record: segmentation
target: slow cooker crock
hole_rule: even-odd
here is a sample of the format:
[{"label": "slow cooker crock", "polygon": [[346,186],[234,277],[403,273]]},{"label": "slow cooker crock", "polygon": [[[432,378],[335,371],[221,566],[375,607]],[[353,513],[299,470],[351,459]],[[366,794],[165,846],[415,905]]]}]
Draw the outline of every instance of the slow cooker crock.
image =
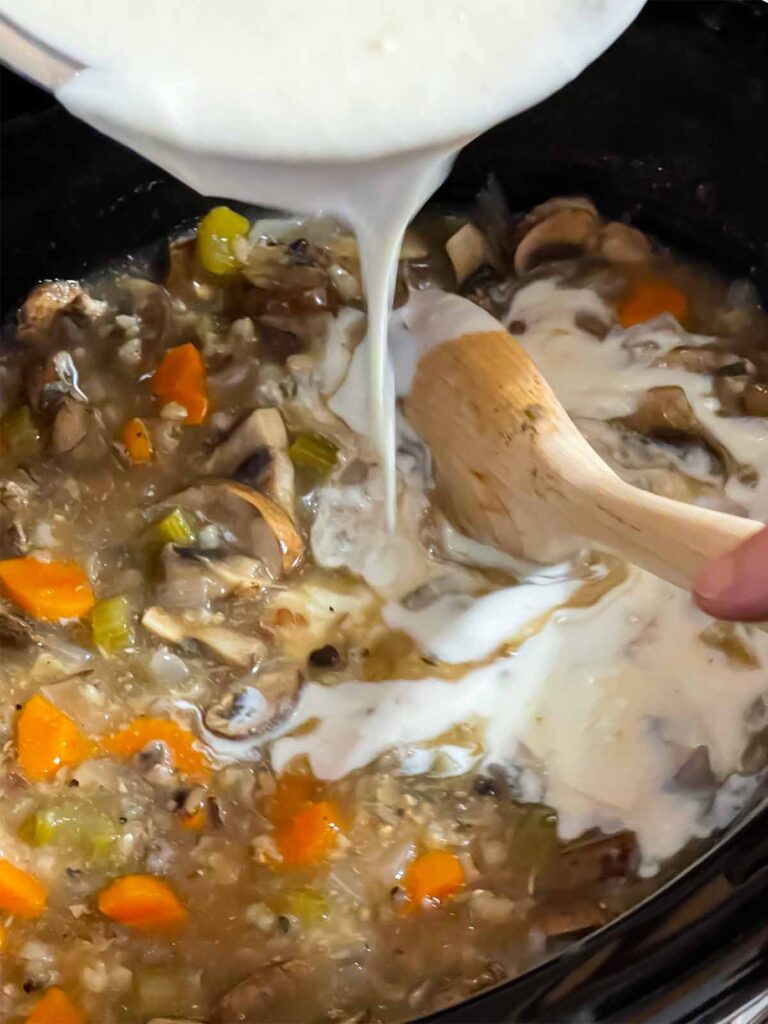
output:
[{"label": "slow cooker crock", "polygon": [[[625,217],[692,257],[707,260],[731,275],[752,277],[768,307],[768,4],[760,0],[652,0],[629,31],[575,82],[539,106],[482,136],[463,153],[437,201],[459,206],[469,204],[491,173],[498,179],[513,208],[524,209],[555,194],[587,194],[611,217]],[[644,904],[525,975],[429,1019],[432,1024],[492,1024],[496,1022],[638,1022],[707,1024],[729,1020],[768,991],[768,782],[756,802],[705,855]],[[9,76],[5,96],[28,110],[4,121],[2,195],[4,228],[2,242],[3,308],[9,313],[40,278],[77,277],[158,240],[209,207],[210,203],[136,156],[99,135]],[[744,1020],[766,1019],[759,1010],[747,1010]]]}]

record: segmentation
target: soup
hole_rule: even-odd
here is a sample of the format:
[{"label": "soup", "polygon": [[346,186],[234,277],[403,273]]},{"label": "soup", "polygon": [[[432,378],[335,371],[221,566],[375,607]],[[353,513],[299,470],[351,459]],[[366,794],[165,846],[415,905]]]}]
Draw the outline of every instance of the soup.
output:
[{"label": "soup", "polygon": [[[191,235],[170,241],[161,270],[132,261],[87,282],[49,282],[36,288],[22,308],[2,358],[1,606],[3,717],[0,852],[3,1017],[36,1022],[261,1021],[386,1021],[410,1019],[511,977],[637,903],[687,862],[751,800],[764,767],[766,640],[752,627],[715,623],[694,609],[687,595],[599,551],[581,550],[554,566],[527,565],[459,535],[432,500],[429,455],[403,419],[398,424],[398,520],[387,530],[381,467],[357,384],[364,324],[358,251],[352,236],[330,221],[251,219],[216,207]],[[511,217],[496,196],[493,218],[429,215],[405,236],[390,332],[397,383],[405,387],[424,324],[448,303],[457,332],[482,310],[506,324],[536,360],[591,443],[627,480],[660,493],[765,518],[768,326],[749,287],[677,258],[627,225],[605,222],[587,200],[553,200],[523,217]]]}]

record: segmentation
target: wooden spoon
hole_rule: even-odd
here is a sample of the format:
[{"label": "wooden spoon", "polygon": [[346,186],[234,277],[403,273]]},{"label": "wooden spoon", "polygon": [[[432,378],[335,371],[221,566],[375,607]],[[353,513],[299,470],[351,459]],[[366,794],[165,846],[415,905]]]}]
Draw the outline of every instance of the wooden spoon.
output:
[{"label": "wooden spoon", "polygon": [[406,404],[407,418],[432,450],[439,495],[447,512],[467,534],[510,553],[542,561],[554,561],[574,552],[574,538],[586,539],[615,552],[635,564],[679,586],[690,587],[696,572],[708,561],[727,552],[762,528],[761,523],[672,500],[633,487],[615,474],[583,438],[524,349],[504,330],[468,334],[436,346],[420,360]]}]

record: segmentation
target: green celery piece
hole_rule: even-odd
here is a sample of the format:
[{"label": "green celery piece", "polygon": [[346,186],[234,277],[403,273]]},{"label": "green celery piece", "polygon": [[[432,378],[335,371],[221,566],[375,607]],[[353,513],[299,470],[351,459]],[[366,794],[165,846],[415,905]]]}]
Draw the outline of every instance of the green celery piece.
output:
[{"label": "green celery piece", "polygon": [[287,451],[294,465],[309,468],[320,474],[324,475],[328,473],[336,466],[338,458],[338,447],[331,441],[322,435],[311,433],[298,433]]},{"label": "green celery piece", "polygon": [[133,646],[135,641],[130,604],[125,596],[118,596],[97,602],[91,612],[91,624],[94,644],[108,653],[115,653]]}]

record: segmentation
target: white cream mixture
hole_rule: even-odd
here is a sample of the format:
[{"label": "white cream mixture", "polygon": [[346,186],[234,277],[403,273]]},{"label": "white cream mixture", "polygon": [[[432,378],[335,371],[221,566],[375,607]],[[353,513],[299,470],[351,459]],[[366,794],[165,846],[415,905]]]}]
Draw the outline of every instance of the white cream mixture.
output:
[{"label": "white cream mixture", "polygon": [[[749,793],[736,776],[726,786],[711,813],[707,799],[674,783],[675,775],[697,747],[707,747],[713,773],[721,783],[737,772],[749,735],[745,715],[768,689],[768,635],[738,626],[736,633],[756,662],[749,666],[702,642],[699,635],[712,625],[685,593],[637,569],[590,608],[563,608],[580,585],[566,565],[527,573],[519,586],[473,596],[460,581],[448,581],[444,595],[422,609],[409,609],[393,599],[393,589],[383,586],[385,623],[409,634],[424,654],[454,664],[490,659],[451,683],[438,678],[306,687],[287,732],[314,718],[320,723],[313,731],[277,739],[271,752],[278,769],[304,755],[321,778],[337,778],[395,749],[405,771],[461,773],[474,764],[500,763],[516,774],[524,796],[549,802],[558,811],[561,835],[572,838],[588,827],[635,829],[649,871],[693,837],[726,823],[739,807],[732,790]],[[712,339],[688,335],[670,319],[625,331],[616,326],[602,342],[576,325],[576,313],[590,311],[610,323],[613,316],[594,292],[539,280],[517,292],[507,318],[527,323],[521,339],[572,415],[604,420],[632,413],[646,389],[670,383],[682,386],[699,419],[740,459],[755,466],[761,482],[753,490],[731,479],[724,502],[736,499],[747,513],[764,519],[768,453],[762,421],[715,416],[711,377],[650,365],[672,347],[700,345]],[[365,488],[323,490],[312,539],[316,559],[350,567],[378,590],[382,564],[391,579],[406,579],[399,596],[427,580],[444,579],[448,569],[416,555],[422,477],[410,461],[401,459],[401,488],[407,497],[394,538],[373,518]],[[393,314],[390,344],[398,390],[407,392],[418,355],[442,340],[469,332],[498,329],[496,320],[466,300],[434,290],[413,293],[407,305]],[[355,353],[347,378],[330,403],[357,430],[365,423],[355,379],[365,356]],[[447,549],[462,561],[521,570],[497,554],[452,532]],[[458,746],[450,731],[465,722],[479,723],[485,739],[483,752]],[[560,609],[512,654],[492,657],[505,642],[516,640],[549,609]]]},{"label": "white cream mixture", "polygon": [[352,0],[258,0],[79,0],[75,6],[56,0],[0,0],[0,14],[83,68],[57,90],[58,99],[74,113],[163,166],[204,194],[308,213],[328,212],[349,222],[358,236],[368,309],[370,415],[385,476],[388,521],[394,523],[394,405],[386,377],[386,325],[394,288],[397,255],[407,223],[444,179],[459,148],[484,129],[540,101],[577,75],[628,26],[644,0]]}]

